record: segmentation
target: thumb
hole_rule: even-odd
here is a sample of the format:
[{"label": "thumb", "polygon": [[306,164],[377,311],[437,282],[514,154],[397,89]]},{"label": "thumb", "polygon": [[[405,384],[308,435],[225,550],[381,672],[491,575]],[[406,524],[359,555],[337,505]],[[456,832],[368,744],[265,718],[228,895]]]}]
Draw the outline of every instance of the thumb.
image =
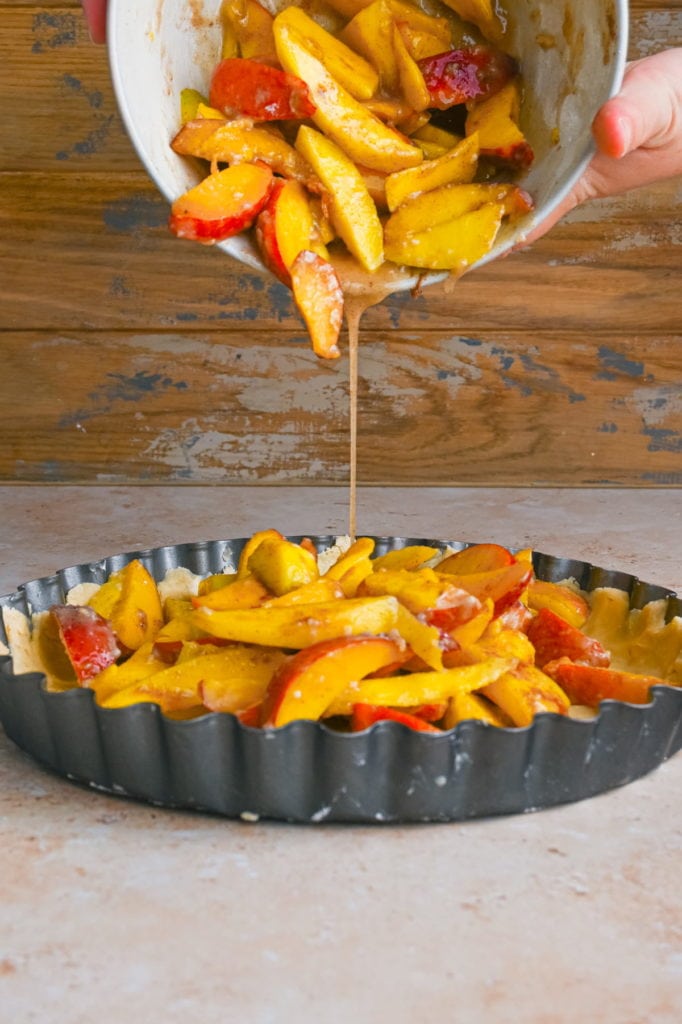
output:
[{"label": "thumb", "polygon": [[107,0],[81,0],[82,6],[92,41],[96,43],[104,43],[106,40],[106,30]]},{"label": "thumb", "polygon": [[596,116],[593,125],[593,133],[599,151],[608,157],[620,159],[638,149],[654,149],[668,145],[682,130],[682,48],[668,50],[628,65],[619,94],[605,103]]}]

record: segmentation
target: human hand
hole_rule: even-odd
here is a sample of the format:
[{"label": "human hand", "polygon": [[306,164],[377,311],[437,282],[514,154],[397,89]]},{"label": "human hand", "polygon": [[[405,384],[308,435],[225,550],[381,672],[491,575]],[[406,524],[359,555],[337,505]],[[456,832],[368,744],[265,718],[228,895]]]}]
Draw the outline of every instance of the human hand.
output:
[{"label": "human hand", "polygon": [[568,195],[546,220],[525,238],[520,248],[529,245],[550,230],[565,214],[586,201],[615,195],[671,177],[682,174],[682,48],[668,50],[629,64],[626,70],[622,87],[618,95],[606,102],[597,113],[592,126],[597,152],[583,175]]},{"label": "human hand", "polygon": [[96,43],[104,43],[106,38],[106,20],[107,0],[81,0],[83,9],[92,40]]}]

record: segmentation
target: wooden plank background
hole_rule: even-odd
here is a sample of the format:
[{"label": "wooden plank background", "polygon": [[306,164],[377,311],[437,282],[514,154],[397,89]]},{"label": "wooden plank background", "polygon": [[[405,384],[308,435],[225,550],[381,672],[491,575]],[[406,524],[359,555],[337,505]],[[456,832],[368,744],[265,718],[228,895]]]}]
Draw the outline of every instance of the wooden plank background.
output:
[{"label": "wooden plank background", "polygon": [[[0,0],[0,106],[4,114],[0,161],[0,346],[0,480],[24,482],[339,483],[348,476],[348,359],[324,364],[313,355],[287,289],[218,253],[176,241],[166,230],[167,210],[132,151],[115,108],[105,49],[90,45],[77,2]],[[533,248],[471,274],[449,296],[432,287],[417,299],[398,294],[366,314],[360,357],[359,481],[364,484],[678,486],[682,485],[681,179],[581,209]],[[682,43],[682,0],[665,3],[632,2],[631,58]]]}]

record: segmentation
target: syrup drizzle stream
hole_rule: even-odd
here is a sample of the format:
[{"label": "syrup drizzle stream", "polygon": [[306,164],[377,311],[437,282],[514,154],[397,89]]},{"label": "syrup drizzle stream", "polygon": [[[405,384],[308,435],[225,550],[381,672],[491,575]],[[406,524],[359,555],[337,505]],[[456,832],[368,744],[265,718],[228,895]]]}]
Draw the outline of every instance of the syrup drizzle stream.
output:
[{"label": "syrup drizzle stream", "polygon": [[362,313],[361,309],[355,308],[347,316],[349,356],[349,423],[350,445],[349,478],[349,523],[348,530],[351,540],[355,540],[357,525],[357,421],[358,355],[359,323]]},{"label": "syrup drizzle stream", "polygon": [[370,276],[350,256],[335,254],[334,265],[339,275],[344,294],[345,316],[348,333],[349,365],[349,424],[350,446],[349,479],[349,520],[348,533],[352,540],[356,539],[357,521],[357,455],[358,427],[358,375],[360,320],[367,309],[382,302],[389,294],[409,288],[419,287],[420,275],[408,275],[402,268],[386,264]]}]

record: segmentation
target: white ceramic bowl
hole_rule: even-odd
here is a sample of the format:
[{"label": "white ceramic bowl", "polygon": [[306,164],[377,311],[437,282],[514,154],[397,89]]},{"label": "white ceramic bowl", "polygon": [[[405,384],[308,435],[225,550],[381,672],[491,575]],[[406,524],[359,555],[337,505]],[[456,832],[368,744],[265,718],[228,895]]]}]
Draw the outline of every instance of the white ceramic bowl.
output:
[{"label": "white ceramic bowl", "polygon": [[[509,10],[510,33],[505,47],[521,61],[527,96],[521,124],[537,156],[523,183],[535,200],[535,210],[503,230],[484,262],[503,254],[551,213],[582,173],[593,152],[590,126],[597,109],[619,89],[625,64],[628,29],[628,5],[626,0],[572,0],[569,19],[566,6],[553,0],[507,0],[501,6]],[[170,203],[199,180],[195,162],[174,154],[169,144],[179,127],[180,89],[191,86],[205,93],[220,52],[219,0],[109,0],[108,35],[112,79],[122,117],[139,156],[156,185]],[[265,270],[252,240],[244,234],[220,244],[220,248],[249,267]],[[394,290],[410,288],[418,275],[404,276]],[[264,0],[269,7],[286,5],[287,0]],[[553,41],[553,45],[538,46],[538,34]],[[444,275],[432,273],[426,281],[440,280]]]}]

